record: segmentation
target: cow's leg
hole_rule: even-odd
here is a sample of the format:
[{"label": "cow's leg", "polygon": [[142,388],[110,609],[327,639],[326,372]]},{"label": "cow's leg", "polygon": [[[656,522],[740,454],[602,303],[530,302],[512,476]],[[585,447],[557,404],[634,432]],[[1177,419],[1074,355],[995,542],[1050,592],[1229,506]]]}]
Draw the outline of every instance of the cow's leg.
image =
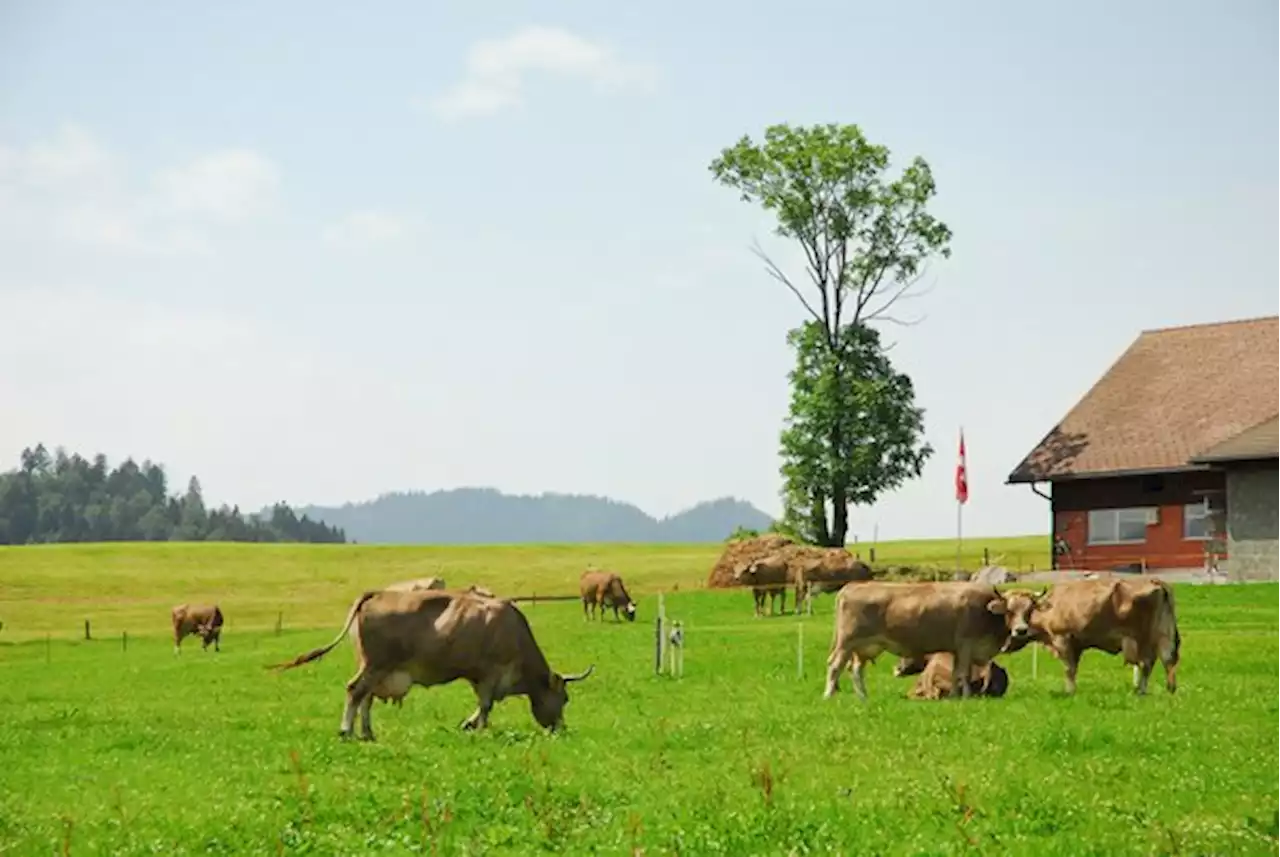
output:
[{"label": "cow's leg", "polygon": [[362,666],[360,670],[347,684],[347,697],[339,733],[341,738],[349,738],[352,733],[357,710],[371,695],[374,684],[368,671]]},{"label": "cow's leg", "polygon": [[969,678],[971,672],[973,660],[971,647],[963,645],[953,654],[953,664],[950,693],[953,698],[968,698],[973,694]]},{"label": "cow's leg", "polygon": [[1077,686],[1077,675],[1082,652],[1079,648],[1068,643],[1062,646],[1060,655],[1064,665],[1064,678],[1065,692],[1070,695],[1075,694]]},{"label": "cow's leg", "polygon": [[1137,695],[1147,695],[1149,679],[1154,667],[1154,659],[1149,662],[1145,660],[1141,663],[1134,666],[1134,690]]},{"label": "cow's leg", "polygon": [[371,710],[374,697],[370,691],[359,704],[359,711],[361,730],[361,740],[372,742],[376,740],[372,729],[371,720]]},{"label": "cow's leg", "polygon": [[487,683],[479,684],[473,682],[472,685],[478,699],[478,706],[475,712],[461,724],[461,728],[467,731],[486,728],[488,724],[488,718],[494,703],[494,695],[492,686]]},{"label": "cow's leg", "polygon": [[590,603],[588,599],[584,598],[582,601],[582,607],[584,615],[584,621],[589,621],[589,605]]},{"label": "cow's leg", "polygon": [[754,617],[759,618],[763,616],[763,607],[764,595],[763,591],[757,588],[752,588],[753,604],[753,613]]},{"label": "cow's leg", "polygon": [[864,672],[867,659],[855,654],[852,659],[851,670],[854,688],[860,700],[865,702],[868,697],[866,689]]},{"label": "cow's leg", "polygon": [[853,652],[851,646],[836,642],[829,655],[828,662],[827,678],[823,696],[824,699],[829,699],[837,692],[841,673],[850,663]]},{"label": "cow's leg", "polygon": [[1169,693],[1176,693],[1177,687],[1176,673],[1177,663],[1177,659],[1171,645],[1162,644],[1158,652],[1166,677],[1166,688]]}]

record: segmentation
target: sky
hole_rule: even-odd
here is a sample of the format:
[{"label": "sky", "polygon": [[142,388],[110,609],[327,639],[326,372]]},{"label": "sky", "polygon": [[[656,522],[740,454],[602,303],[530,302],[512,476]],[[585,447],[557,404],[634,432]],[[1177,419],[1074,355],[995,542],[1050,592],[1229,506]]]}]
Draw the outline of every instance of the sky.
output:
[{"label": "sky", "polygon": [[915,327],[884,327],[896,366],[913,377],[934,454],[922,476],[851,516],[860,540],[954,535],[954,476],[959,429],[964,428],[971,498],[963,510],[966,536],[1047,532],[1049,507],[1026,486],[1004,485],[1007,475],[1143,329],[1277,313],[1278,10],[1276,2],[880,3],[514,3],[103,3],[33,0],[0,4],[0,464],[11,468],[29,444],[164,462],[176,491],[198,473],[208,503],[345,503],[392,491],[488,485],[513,493],[602,493],[661,516],[727,494],[779,514],[778,436],[788,401],[786,332],[805,312],[749,251],[756,239],[798,274],[795,251],[771,236],[770,218],[713,181],[707,166],[721,149],[772,124],[856,123],[900,165],[918,155],[930,161],[939,189],[932,210],[953,229],[952,259],[932,264]]}]

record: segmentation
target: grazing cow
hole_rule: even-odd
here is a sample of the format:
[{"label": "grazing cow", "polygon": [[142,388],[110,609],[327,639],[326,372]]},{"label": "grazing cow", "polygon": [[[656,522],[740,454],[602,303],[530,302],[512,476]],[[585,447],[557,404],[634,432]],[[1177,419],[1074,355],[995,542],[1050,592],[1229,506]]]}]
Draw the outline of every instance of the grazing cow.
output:
[{"label": "grazing cow", "polygon": [[855,691],[861,699],[866,699],[864,668],[884,651],[912,659],[938,652],[948,652],[954,655],[952,695],[967,697],[973,692],[969,682],[958,679],[969,674],[974,663],[986,664],[1013,641],[1029,638],[1029,620],[1037,597],[1031,593],[1002,594],[992,586],[965,582],[923,583],[889,583],[873,581],[847,584],[837,593],[835,627],[828,663],[825,699],[837,692],[840,674],[847,666],[851,669]]},{"label": "grazing cow", "polygon": [[806,593],[813,596],[838,592],[846,583],[873,580],[873,574],[869,565],[851,556],[846,556],[838,564],[824,563],[817,559],[806,560],[794,565],[795,602],[797,611]]},{"label": "grazing cow", "polygon": [[184,604],[173,607],[171,615],[176,655],[181,652],[181,641],[185,636],[195,634],[202,638],[202,651],[207,651],[209,644],[213,643],[216,652],[220,651],[219,641],[224,618],[218,605],[197,605]]},{"label": "grazing cow", "polygon": [[470,683],[478,699],[478,709],[460,725],[467,730],[487,727],[492,705],[508,696],[528,696],[533,716],[542,727],[555,731],[563,726],[563,710],[568,701],[567,684],[589,677],[595,665],[580,674],[563,676],[552,670],[535,640],[526,618],[513,603],[464,592],[442,591],[391,592],[386,590],[366,592],[353,602],[341,631],[329,644],[269,669],[286,670],[320,659],[351,633],[358,663],[357,673],[347,684],[347,698],[339,735],[350,738],[357,710],[361,719],[361,739],[372,741],[371,706],[374,699],[401,701],[414,684],[429,687],[464,679]]},{"label": "grazing cow", "polygon": [[612,607],[615,617],[615,621],[619,621],[619,607],[625,613],[628,621],[634,621],[636,617],[636,605],[627,592],[620,576],[613,572],[593,570],[586,570],[580,578],[580,591],[585,617],[589,619],[598,612],[599,618],[603,621],[605,608]]},{"label": "grazing cow", "polygon": [[385,591],[397,591],[401,592],[420,591],[441,590],[445,588],[445,582],[443,578],[435,577],[428,577],[398,582],[385,587]]},{"label": "grazing cow", "polygon": [[1148,578],[1133,580],[1109,578],[1065,582],[1055,585],[1031,616],[1031,638],[1049,648],[1064,665],[1066,693],[1074,694],[1080,657],[1086,649],[1097,649],[1110,654],[1122,654],[1125,663],[1133,665],[1135,693],[1145,694],[1155,662],[1159,659],[1164,669],[1168,693],[1176,692],[1176,668],[1179,662],[1181,640],[1177,623],[1172,588],[1164,581]]},{"label": "grazing cow", "polygon": [[[925,657],[901,658],[894,670],[894,675],[899,677],[920,674],[909,694],[909,698],[935,700],[950,696],[954,681],[952,671],[954,659],[950,652],[938,652]],[[1007,691],[1009,682],[1007,672],[993,660],[983,665],[975,664],[971,666],[969,681],[971,693],[979,696],[1002,697]]]},{"label": "grazing cow", "polygon": [[776,554],[739,564],[733,571],[733,582],[738,585],[752,585],[755,617],[762,617],[765,597],[769,596],[770,608],[770,615],[775,615],[775,601],[781,596],[780,612],[785,613],[786,586],[791,580],[788,560],[784,556]]}]

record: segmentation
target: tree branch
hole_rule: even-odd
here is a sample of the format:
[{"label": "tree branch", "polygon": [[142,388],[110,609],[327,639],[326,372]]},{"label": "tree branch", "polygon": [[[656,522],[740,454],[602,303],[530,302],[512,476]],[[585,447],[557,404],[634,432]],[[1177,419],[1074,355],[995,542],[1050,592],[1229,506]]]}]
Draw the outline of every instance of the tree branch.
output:
[{"label": "tree branch", "polygon": [[759,245],[758,242],[753,242],[752,252],[764,263],[767,272],[775,279],[782,283],[794,294],[804,307],[819,323],[826,324],[826,319],[814,309],[797,288],[777,265]]}]

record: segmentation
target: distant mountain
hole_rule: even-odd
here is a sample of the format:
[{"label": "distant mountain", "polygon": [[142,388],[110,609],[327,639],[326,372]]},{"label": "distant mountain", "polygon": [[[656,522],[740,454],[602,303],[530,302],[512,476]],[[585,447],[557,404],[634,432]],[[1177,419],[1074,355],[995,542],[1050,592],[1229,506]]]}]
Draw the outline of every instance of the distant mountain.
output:
[{"label": "distant mountain", "polygon": [[309,506],[298,508],[298,513],[342,529],[349,539],[362,543],[431,544],[461,544],[615,542],[716,542],[724,540],[738,527],[761,530],[768,528],[773,519],[748,503],[727,497],[699,504],[670,517],[656,519],[631,504],[591,495],[543,494],[538,496],[508,495],[491,488],[465,488],[445,491],[389,493],[370,501],[334,507]]}]

